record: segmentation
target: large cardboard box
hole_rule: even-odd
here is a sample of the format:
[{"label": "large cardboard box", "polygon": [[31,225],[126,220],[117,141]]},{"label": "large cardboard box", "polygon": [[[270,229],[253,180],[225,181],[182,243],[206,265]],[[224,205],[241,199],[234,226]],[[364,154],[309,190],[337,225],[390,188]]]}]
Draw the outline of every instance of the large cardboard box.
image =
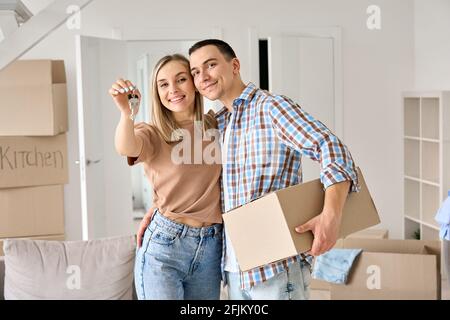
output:
[{"label": "large cardboard box", "polygon": [[[65,236],[64,234],[60,234],[58,235],[48,235],[32,237],[13,237],[16,238],[25,238],[33,240],[44,240],[57,241],[61,241],[65,240]],[[12,239],[12,237],[8,237],[10,238],[6,238],[0,239],[0,257],[3,256],[4,256],[3,246],[4,242],[4,240],[8,239]]]},{"label": "large cardboard box", "polygon": [[[373,229],[371,228],[369,229],[362,230],[355,233],[349,234],[346,239],[350,238],[357,239],[388,239],[388,230],[384,229]],[[310,285],[310,289],[315,290],[325,290],[330,291],[330,283],[322,280],[315,279],[311,279]],[[341,241],[338,241],[335,248],[341,247]]]},{"label": "large cardboard box", "polygon": [[13,63],[0,72],[0,95],[1,99],[0,108],[0,136],[48,136],[59,134],[67,131],[68,127],[67,94],[64,60],[18,60]]},{"label": "large cardboard box", "polygon": [[387,229],[377,229],[369,228],[371,229],[367,229],[353,233],[347,236],[346,238],[363,239],[387,239],[389,233]]},{"label": "large cardboard box", "polygon": [[45,186],[22,188],[0,189],[0,238],[38,236],[43,235],[64,234],[64,194],[62,185],[53,185],[49,186]]},{"label": "large cardboard box", "polygon": [[343,239],[342,248],[358,248],[364,250],[355,261],[348,278],[348,283],[344,285],[330,284],[330,297],[334,300],[416,300],[433,300],[441,298],[440,251],[441,246],[440,241],[430,240],[397,240],[355,239]]},{"label": "large cardboard box", "polygon": [[[236,209],[229,211],[223,215],[224,222],[238,261],[241,270],[247,270],[295,255],[310,250],[313,239],[312,231],[300,235],[295,231],[295,227],[301,225],[322,212],[325,192],[321,183],[318,179],[306,183],[300,184],[276,191]],[[360,193],[349,193],[344,207],[339,236],[341,237],[372,226],[380,222],[378,214],[361,172],[358,168],[358,173],[361,189]]]},{"label": "large cardboard box", "polygon": [[6,188],[43,185],[60,184],[64,184],[68,182],[67,145],[66,133],[57,136],[47,137],[0,137],[0,188]]}]

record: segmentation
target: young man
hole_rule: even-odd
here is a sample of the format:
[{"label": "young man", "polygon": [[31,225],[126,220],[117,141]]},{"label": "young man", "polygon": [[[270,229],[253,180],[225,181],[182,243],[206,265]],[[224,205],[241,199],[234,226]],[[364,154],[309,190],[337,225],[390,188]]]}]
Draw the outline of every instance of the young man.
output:
[{"label": "young man", "polygon": [[[321,181],[326,189],[323,212],[295,230],[300,233],[312,230],[314,241],[308,257],[317,256],[331,249],[337,240],[343,206],[349,191],[359,191],[355,166],[349,151],[327,127],[307,113],[302,108],[287,97],[272,94],[258,88],[252,83],[245,85],[240,76],[240,63],[231,47],[221,40],[211,39],[201,41],[193,45],[189,50],[191,70],[195,85],[201,94],[211,100],[219,100],[225,105],[216,115],[220,132],[224,138],[222,151],[224,160],[222,181],[223,193],[223,211],[227,212],[267,193],[302,182],[301,159],[302,154],[321,163]],[[222,267],[224,271],[230,299],[308,299],[309,293],[310,269],[304,255],[296,256],[245,272],[240,271],[232,246],[226,237],[226,247]]]}]

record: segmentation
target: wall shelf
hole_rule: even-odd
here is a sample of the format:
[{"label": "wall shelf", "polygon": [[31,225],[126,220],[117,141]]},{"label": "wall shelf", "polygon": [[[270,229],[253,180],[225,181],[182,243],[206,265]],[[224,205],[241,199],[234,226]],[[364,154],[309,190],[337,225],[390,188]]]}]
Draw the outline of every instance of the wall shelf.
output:
[{"label": "wall shelf", "polygon": [[404,224],[403,233],[404,239],[439,240],[439,226],[434,217],[440,206],[447,196],[447,192],[450,188],[450,91],[437,91],[433,92],[404,92],[403,97],[403,153],[404,157],[403,178],[403,218]]}]

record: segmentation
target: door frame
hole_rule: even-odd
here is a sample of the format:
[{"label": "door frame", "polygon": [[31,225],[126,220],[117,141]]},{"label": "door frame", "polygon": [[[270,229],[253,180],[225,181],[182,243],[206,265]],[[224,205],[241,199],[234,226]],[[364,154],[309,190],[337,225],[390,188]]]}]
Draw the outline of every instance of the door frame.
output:
[{"label": "door frame", "polygon": [[[89,240],[89,233],[87,193],[86,176],[86,155],[84,114],[83,91],[82,58],[81,37],[91,37],[100,38],[96,35],[82,34],[75,34],[75,38],[76,83],[77,97],[78,122],[79,154],[80,184],[82,236],[82,240]],[[159,41],[163,40],[176,41],[187,41],[195,39],[204,39],[213,37],[218,39],[222,39],[223,33],[221,28],[215,27],[206,29],[204,28],[154,28],[148,29],[136,28],[124,31],[116,28],[112,29],[111,38],[101,37],[110,40],[117,40],[129,42],[134,41]]]},{"label": "door frame", "polygon": [[[343,95],[343,73],[342,50],[342,32],[341,27],[294,27],[288,28],[284,27],[280,29],[269,29],[263,30],[251,26],[248,30],[250,71],[250,79],[259,85],[259,59],[258,40],[261,38],[270,38],[270,36],[298,36],[316,38],[327,38],[333,40],[334,83],[334,102],[335,126],[334,131],[336,135],[345,141],[344,130],[344,118]],[[270,49],[270,40],[269,42],[269,51]]]}]

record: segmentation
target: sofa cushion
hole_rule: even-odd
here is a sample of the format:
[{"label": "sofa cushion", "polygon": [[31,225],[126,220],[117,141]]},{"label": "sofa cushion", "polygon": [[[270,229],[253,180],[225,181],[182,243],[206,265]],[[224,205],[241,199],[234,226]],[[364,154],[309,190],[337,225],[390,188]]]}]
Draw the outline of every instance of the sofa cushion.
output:
[{"label": "sofa cushion", "polygon": [[4,241],[5,263],[5,282],[4,295],[7,300],[16,299],[132,299],[133,287],[133,272],[135,253],[135,236],[125,236],[83,241],[57,241],[22,239],[8,239]]}]

